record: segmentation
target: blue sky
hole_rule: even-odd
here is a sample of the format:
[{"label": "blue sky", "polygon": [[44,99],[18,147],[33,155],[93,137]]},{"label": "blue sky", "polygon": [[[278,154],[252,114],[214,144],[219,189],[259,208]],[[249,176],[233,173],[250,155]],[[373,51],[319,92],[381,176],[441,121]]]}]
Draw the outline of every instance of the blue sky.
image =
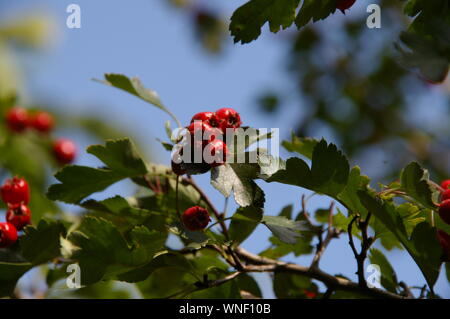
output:
[{"label": "blue sky", "polygon": [[[199,111],[214,110],[228,105],[238,109],[245,124],[255,127],[280,128],[281,136],[287,138],[291,129],[300,115],[298,107],[293,106],[280,115],[270,116],[260,114],[255,102],[256,95],[265,89],[290,87],[282,62],[285,52],[284,43],[266,31],[260,39],[247,45],[233,45],[231,38],[228,39],[224,54],[219,58],[206,55],[195,39],[188,16],[172,8],[163,0],[76,0],[71,1],[39,0],[32,1],[17,0],[4,5],[7,9],[3,14],[43,11],[49,13],[55,20],[53,43],[48,49],[25,60],[27,75],[27,96],[30,101],[35,99],[56,101],[61,109],[71,113],[94,114],[128,129],[148,148],[148,152],[154,161],[169,164],[169,156],[154,139],[165,137],[163,124],[168,118],[166,114],[123,92],[92,82],[91,78],[101,78],[104,73],[119,73],[140,77],[145,85],[157,91],[164,102],[178,117],[183,123],[187,123],[192,115]],[[334,273],[341,273],[355,280],[356,263],[344,235],[341,240],[333,241],[321,262],[322,269]],[[302,190],[294,187],[259,183],[266,193],[266,214],[277,214],[286,204],[294,204],[298,212]],[[399,278],[411,285],[423,285],[424,281],[412,259],[404,252],[395,251],[388,254]],[[255,234],[244,243],[244,247],[254,252],[258,252],[266,248],[268,232],[262,225]],[[67,16],[66,7],[73,2],[81,6],[82,29],[67,29],[65,22]],[[211,0],[198,1],[218,8],[228,16],[245,0]],[[208,175],[198,177],[199,182],[220,208],[223,204],[223,197],[209,185]],[[309,203],[309,210],[329,206],[329,199],[315,195]],[[450,297],[450,288],[442,273],[435,290],[443,296]],[[266,297],[274,297],[266,275],[257,275]],[[93,142],[85,136],[70,136],[71,132],[59,132],[74,138],[82,149]],[[77,163],[85,165],[97,165],[90,155],[81,154]],[[286,260],[307,264],[311,258],[287,256]],[[125,191],[123,184],[110,189],[107,195]],[[365,11],[364,6],[357,6],[354,10]],[[229,211],[237,207],[232,204]],[[337,16],[329,19],[341,19]]]}]

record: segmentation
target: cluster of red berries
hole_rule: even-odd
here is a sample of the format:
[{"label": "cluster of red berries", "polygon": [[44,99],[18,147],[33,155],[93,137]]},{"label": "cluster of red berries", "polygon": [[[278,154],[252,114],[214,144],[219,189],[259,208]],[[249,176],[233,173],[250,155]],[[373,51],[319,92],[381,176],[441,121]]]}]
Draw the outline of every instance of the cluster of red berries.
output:
[{"label": "cluster of red berries", "polygon": [[181,217],[183,223],[188,230],[195,231],[200,231],[206,228],[206,227],[211,220],[207,209],[203,208],[199,206],[193,206],[184,211]]},{"label": "cluster of red berries", "polygon": [[[49,134],[52,130],[55,122],[53,116],[47,112],[43,111],[37,111],[32,113],[25,109],[20,107],[14,107],[9,110],[6,115],[6,124],[11,131],[17,133],[22,133],[28,129],[32,129],[43,134]],[[69,139],[62,138],[54,141],[52,147],[53,154],[58,162],[63,165],[71,163],[74,159],[76,154],[76,145]]]},{"label": "cluster of red berries", "polygon": [[[439,209],[438,211],[439,215],[444,222],[450,225],[450,179],[441,182],[441,187],[443,188],[443,192],[441,194],[441,202],[439,205]],[[450,262],[450,235],[446,233],[446,232],[442,230],[438,230],[438,238],[444,252],[444,261]]]},{"label": "cluster of red berries", "polygon": [[[224,164],[229,153],[228,148],[224,140],[227,129],[235,129],[241,127],[241,119],[238,112],[231,108],[222,108],[214,112],[201,112],[194,115],[191,120],[190,125],[186,128],[189,135],[187,146],[194,151],[190,154],[198,153],[203,155],[205,150],[211,155],[212,160],[206,162],[202,155],[202,164],[212,167],[220,166]],[[182,175],[187,172],[182,168],[183,160],[172,160],[172,169],[175,174]],[[174,155],[181,157],[183,154],[183,148]],[[193,157],[190,162],[195,162]]]},{"label": "cluster of red berries", "polygon": [[340,10],[341,10],[341,12],[345,14],[345,10],[349,9],[356,1],[357,0],[337,0],[336,8]]},{"label": "cluster of red berries", "polygon": [[15,177],[11,179],[7,179],[0,189],[2,200],[6,203],[8,208],[6,214],[6,222],[0,224],[0,248],[8,247],[14,244],[18,238],[18,231],[22,230],[26,226],[30,224],[31,220],[31,212],[28,206],[30,198],[30,191],[27,181],[21,178]]}]

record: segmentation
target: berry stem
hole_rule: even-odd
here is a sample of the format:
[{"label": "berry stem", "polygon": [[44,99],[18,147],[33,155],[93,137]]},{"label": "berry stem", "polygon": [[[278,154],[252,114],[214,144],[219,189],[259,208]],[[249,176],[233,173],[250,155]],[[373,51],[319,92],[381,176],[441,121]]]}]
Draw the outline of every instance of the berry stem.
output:
[{"label": "berry stem", "polygon": [[177,175],[176,182],[175,194],[176,200],[176,208],[177,214],[181,222],[181,216],[179,204],[179,181],[180,177],[178,176]]}]

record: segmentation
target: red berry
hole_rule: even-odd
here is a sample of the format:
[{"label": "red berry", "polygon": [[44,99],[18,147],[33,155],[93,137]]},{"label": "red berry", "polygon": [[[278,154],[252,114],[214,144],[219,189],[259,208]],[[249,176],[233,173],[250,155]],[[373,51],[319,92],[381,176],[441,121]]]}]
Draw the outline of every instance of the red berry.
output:
[{"label": "red berry", "polygon": [[202,230],[207,226],[211,219],[207,210],[199,206],[194,206],[189,208],[183,213],[181,218],[183,223],[188,230],[194,231],[198,231]]},{"label": "red berry", "polygon": [[41,111],[39,111],[32,117],[31,122],[31,126],[38,131],[43,133],[47,133],[51,131],[54,125],[54,120],[52,115],[47,112]]},{"label": "red berry", "polygon": [[450,179],[446,179],[448,180],[444,180],[441,184],[441,187],[445,190],[450,188]]},{"label": "red berry", "polygon": [[217,109],[216,114],[220,124],[219,126],[225,134],[227,128],[239,128],[241,125],[241,121],[240,116],[238,112],[231,108],[222,108],[218,110]]},{"label": "red berry", "polygon": [[345,13],[345,10],[349,9],[356,1],[357,0],[338,0],[337,3],[336,8],[342,11],[342,13]]},{"label": "red berry", "polygon": [[28,204],[30,199],[30,192],[28,184],[25,179],[15,177],[12,179],[7,179],[1,188],[1,195],[4,202],[12,205],[24,203],[24,204]]},{"label": "red berry", "polygon": [[443,193],[442,191],[441,197],[441,201],[449,200],[450,198],[450,189],[446,189]]},{"label": "red berry", "polygon": [[441,246],[443,250],[443,258],[445,262],[450,262],[450,235],[446,233],[446,232],[442,230],[438,230],[437,233],[438,239]]},{"label": "red berry", "polygon": [[224,164],[226,161],[229,154],[228,148],[226,144],[222,140],[216,139],[207,144],[206,149],[206,159],[206,163],[210,164],[211,167],[216,167]]},{"label": "red berry", "polygon": [[450,225],[450,199],[449,199],[442,201],[440,205],[439,206],[439,215],[444,222]]},{"label": "red berry", "polygon": [[217,127],[219,126],[219,122],[217,117],[215,113],[213,112],[201,112],[196,114],[192,117],[191,122],[192,123],[195,121],[200,121],[205,122],[213,127]]},{"label": "red berry", "polygon": [[186,172],[186,170],[182,169],[181,164],[182,166],[182,162],[178,163],[175,163],[172,159],[171,163],[171,167],[174,174],[175,173],[177,175],[184,175]]},{"label": "red berry", "polygon": [[317,294],[316,292],[307,290],[308,289],[304,289],[304,293],[307,298],[312,299],[316,298]]},{"label": "red berry", "polygon": [[20,204],[16,205],[11,205],[8,209],[6,215],[6,221],[14,225],[17,230],[22,230],[23,228],[31,223],[31,210],[24,204]]},{"label": "red berry", "polygon": [[71,140],[62,138],[54,142],[53,149],[54,154],[57,160],[60,164],[67,164],[71,163],[74,159],[76,155],[76,146]]},{"label": "red berry", "polygon": [[206,122],[194,121],[187,128],[192,138],[197,138],[196,134],[200,136],[200,140],[203,141],[203,140],[208,141],[214,140],[215,138],[222,134],[221,130],[217,128],[212,127],[211,125]]},{"label": "red berry", "polygon": [[0,248],[4,248],[8,247],[12,245],[16,242],[18,237],[16,228],[12,224],[5,222],[7,223],[0,223]]},{"label": "red berry", "polygon": [[16,107],[11,109],[10,109],[6,115],[6,121],[8,126],[10,130],[14,132],[19,133],[23,132],[28,127],[29,123],[29,116],[27,110],[22,108]]}]

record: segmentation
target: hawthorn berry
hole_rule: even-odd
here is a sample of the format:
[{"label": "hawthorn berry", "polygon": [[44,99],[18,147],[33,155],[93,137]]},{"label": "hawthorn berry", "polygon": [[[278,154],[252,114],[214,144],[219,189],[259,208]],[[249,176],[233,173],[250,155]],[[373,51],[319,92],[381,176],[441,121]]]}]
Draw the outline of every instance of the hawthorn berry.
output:
[{"label": "hawthorn berry", "polygon": [[442,201],[440,205],[439,204],[439,209],[438,211],[439,215],[444,222],[450,225],[450,199],[449,199]]},{"label": "hawthorn berry", "polygon": [[14,225],[17,230],[22,230],[23,228],[31,223],[31,211],[27,205],[23,204],[19,204],[17,205],[13,205],[9,206],[9,207],[6,214],[6,221]]},{"label": "hawthorn berry", "polygon": [[7,222],[5,223],[0,223],[0,248],[6,248],[12,245],[16,242],[18,237],[17,230],[14,225],[11,224]]},{"label": "hawthorn berry", "polygon": [[195,231],[200,231],[204,229],[208,224],[211,220],[207,209],[203,208],[199,206],[193,206],[184,211],[181,217],[183,223],[188,230]]},{"label": "hawthorn berry", "polygon": [[171,162],[171,166],[173,173],[179,176],[182,175],[184,175],[186,172],[187,171],[182,168],[182,162],[178,163],[177,163],[172,160]]},{"label": "hawthorn berry", "polygon": [[29,124],[29,116],[27,110],[23,108],[17,107],[16,107],[9,110],[6,115],[6,120],[8,128],[12,131],[18,133],[20,133],[24,131],[28,128]]},{"label": "hawthorn berry", "polygon": [[47,112],[41,111],[39,111],[31,118],[30,125],[36,130],[43,133],[48,133],[53,129],[54,123],[54,119],[52,115]]},{"label": "hawthorn berry", "polygon": [[12,179],[7,179],[0,189],[2,199],[6,203],[11,205],[22,204],[20,203],[28,204],[30,199],[30,190],[28,184],[25,179],[15,177]]},{"label": "hawthorn berry", "polygon": [[76,146],[73,141],[69,140],[70,139],[61,138],[54,142],[53,147],[53,152],[55,156],[57,161],[61,164],[67,164],[71,163],[74,159],[76,155]]},{"label": "hawthorn berry", "polygon": [[219,122],[216,113],[212,112],[202,112],[195,114],[192,118],[190,123],[194,123],[196,121],[200,121],[205,122],[213,127],[217,127],[219,126]]},{"label": "hawthorn berry", "polygon": [[217,117],[219,121],[219,126],[225,134],[227,128],[239,128],[242,124],[240,116],[238,112],[231,108],[222,108],[216,111],[216,113]]},{"label": "hawthorn berry", "polygon": [[450,235],[445,232],[445,231],[438,229],[437,234],[439,242],[443,250],[443,261],[446,262],[450,262]]},{"label": "hawthorn berry", "polygon": [[448,179],[443,181],[442,180],[441,187],[445,190],[446,190],[450,188],[450,179]]},{"label": "hawthorn berry", "polygon": [[228,148],[226,144],[222,140],[216,139],[210,142],[209,142],[207,146],[206,145],[206,150],[208,157],[210,157],[206,162],[212,167],[216,167],[224,164],[229,154]]},{"label": "hawthorn berry", "polygon": [[304,293],[307,298],[312,299],[316,298],[317,297],[317,293],[316,292],[305,289],[304,288]]},{"label": "hawthorn berry", "polygon": [[446,189],[443,193],[442,191],[441,197],[441,201],[449,200],[450,198],[450,189]]},{"label": "hawthorn berry", "polygon": [[337,3],[336,8],[340,10],[341,10],[341,12],[345,14],[345,10],[349,9],[356,1],[357,0],[338,0]]}]

